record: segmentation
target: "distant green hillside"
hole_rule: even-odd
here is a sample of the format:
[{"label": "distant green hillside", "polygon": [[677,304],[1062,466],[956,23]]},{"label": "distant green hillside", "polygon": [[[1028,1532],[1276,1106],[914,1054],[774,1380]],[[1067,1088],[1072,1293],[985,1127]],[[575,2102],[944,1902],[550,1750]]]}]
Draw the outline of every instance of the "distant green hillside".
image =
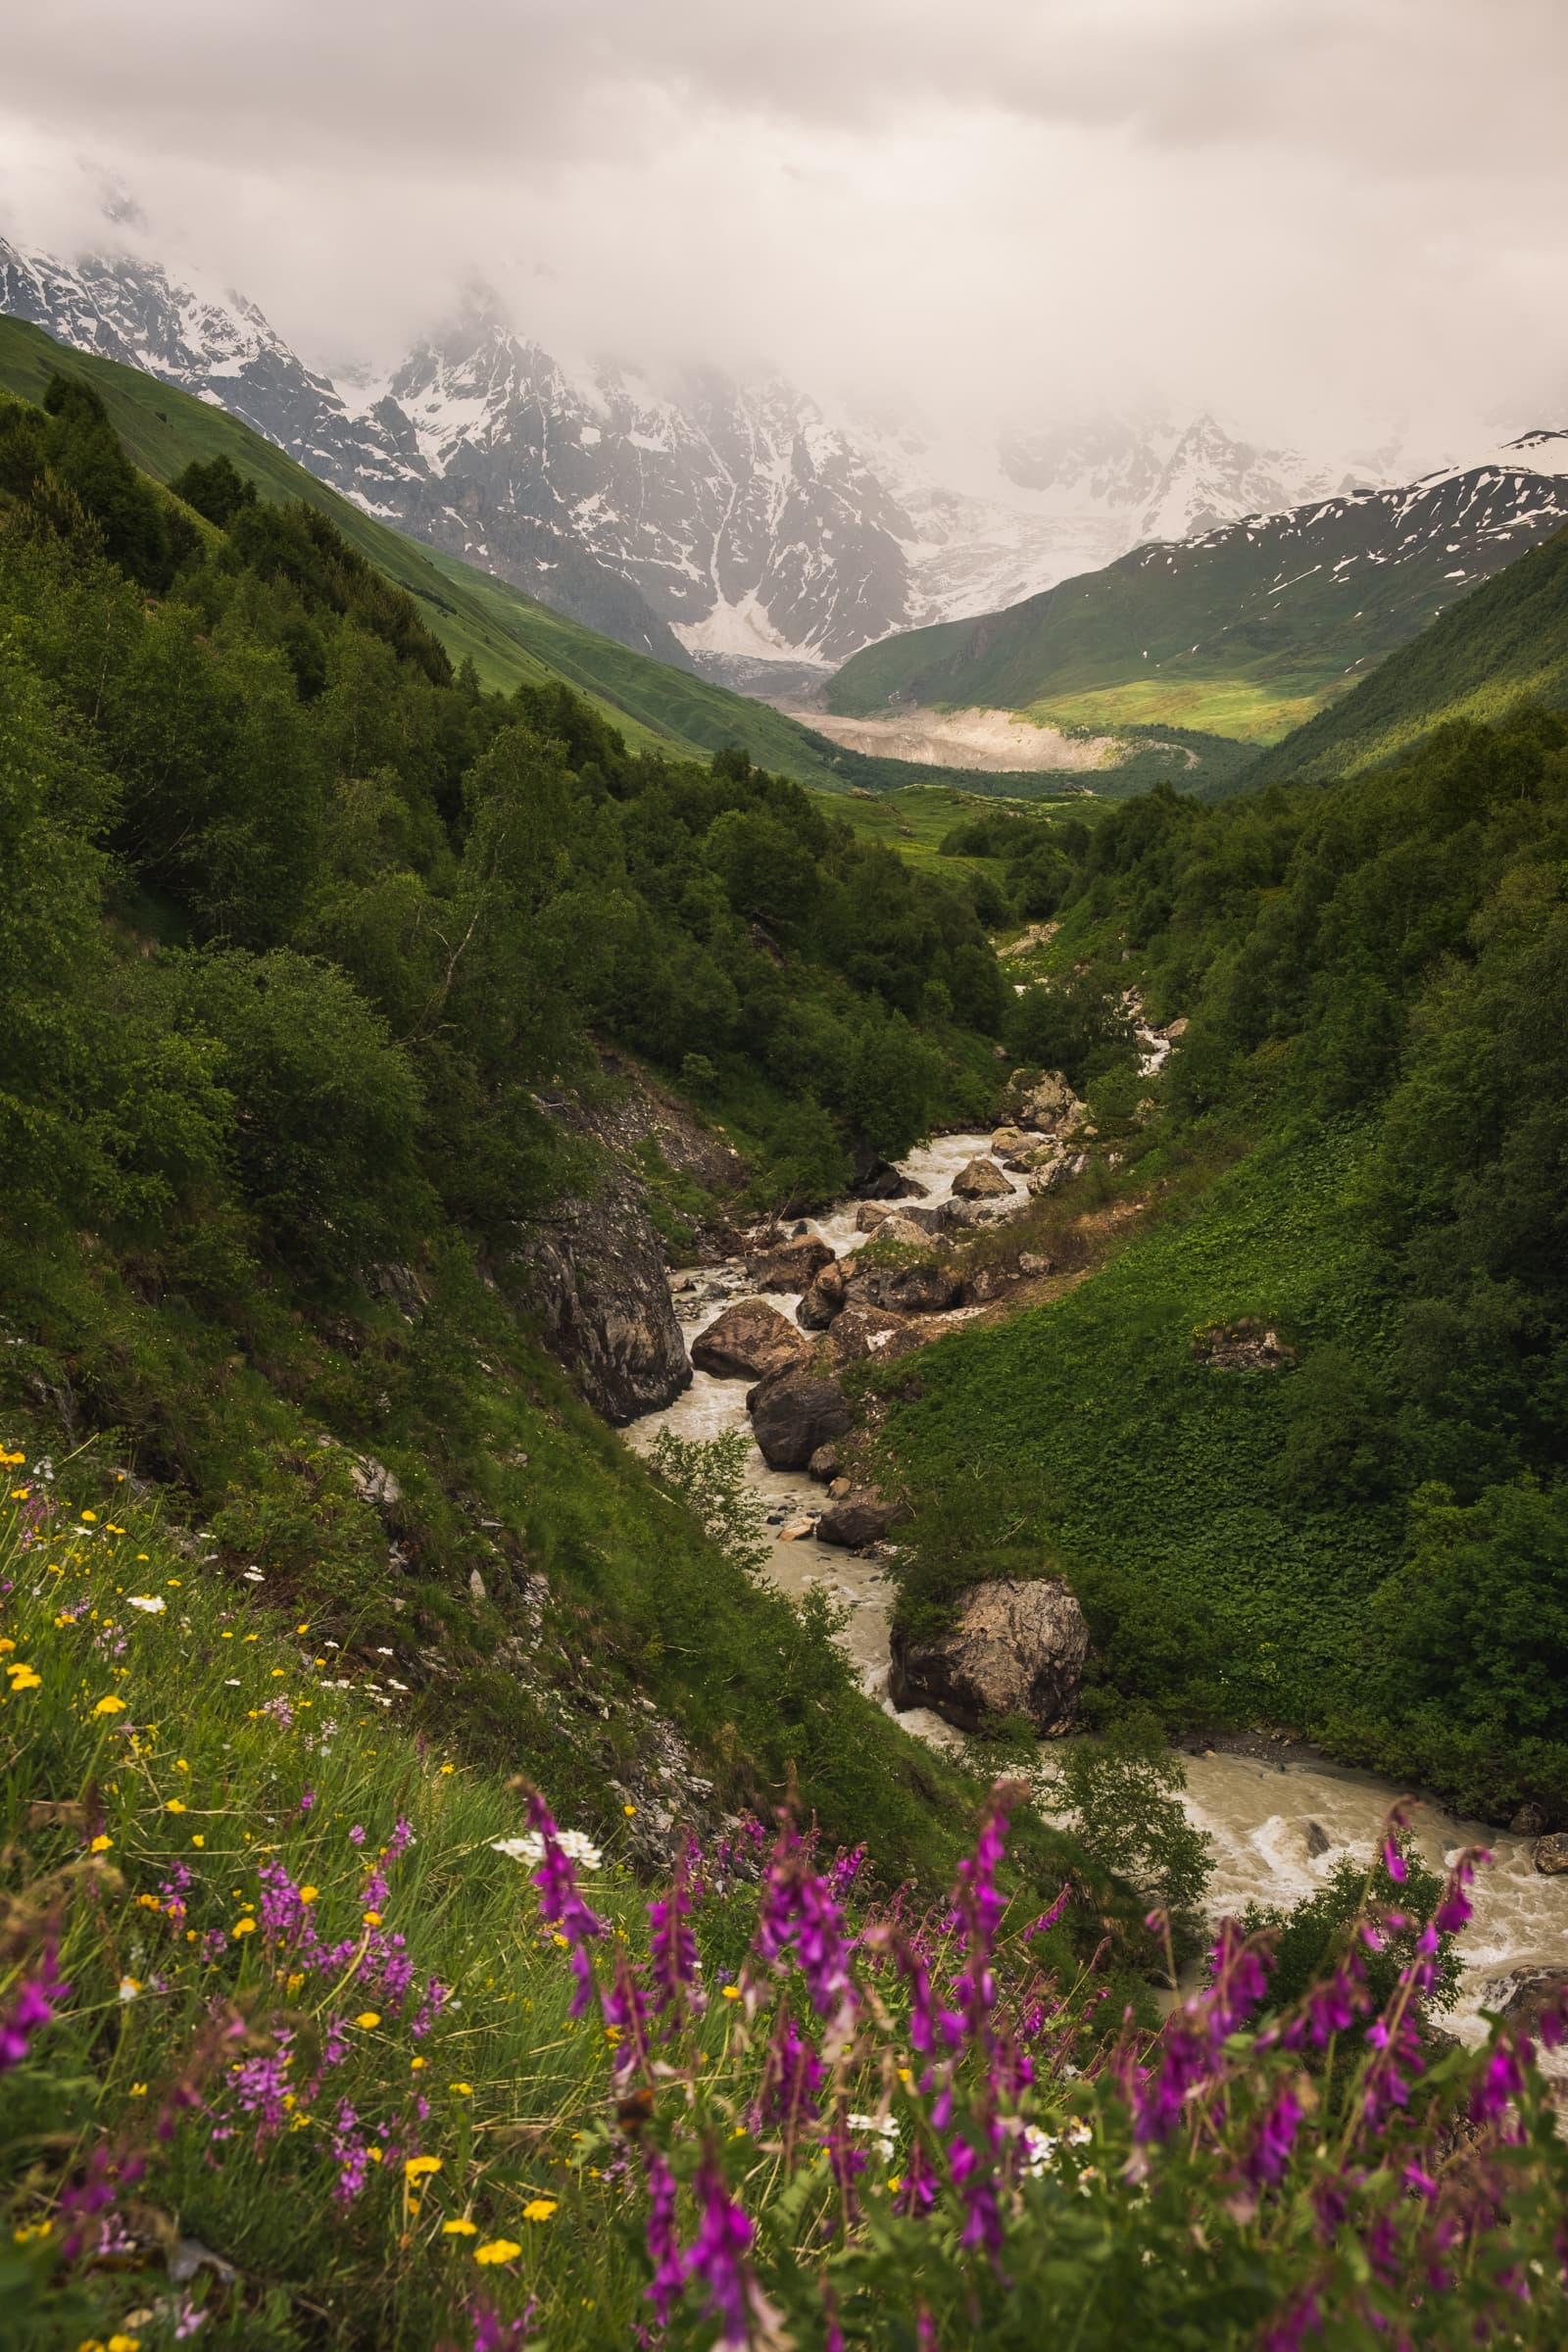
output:
[{"label": "distant green hillside", "polygon": [[1177,726],[1263,746],[1306,721],[1363,672],[1407,643],[1467,586],[1499,570],[1568,518],[1568,483],[1519,464],[1481,467],[1397,490],[1349,496],[1238,523],[1188,544],[1151,546],[997,613],[894,637],[856,656],[830,683],[828,705],[842,715],[874,715],[898,706],[1001,708],[1078,727]]},{"label": "distant green hillside", "polygon": [[505,689],[561,676],[585,693],[621,731],[631,748],[708,754],[727,745],[742,745],[760,764],[837,793],[854,781],[871,785],[925,780],[917,768],[876,773],[891,762],[858,761],[783,714],[607,639],[460,560],[426,549],[345,500],[251,428],[222,411],[129,368],[65,347],[31,324],[0,317],[0,387],[37,402],[56,368],[91,380],[134,463],[166,484],[189,463],[226,455],[270,502],[301,499],[325,514],[352,546],[418,599],[429,625],[457,661],[471,657],[484,684]]},{"label": "distant green hillside", "polygon": [[1222,789],[1242,789],[1279,779],[1332,781],[1410,750],[1439,725],[1457,718],[1495,722],[1528,701],[1568,708],[1568,531],[1523,557],[1502,573],[1458,601],[1354,689],[1230,779]]}]

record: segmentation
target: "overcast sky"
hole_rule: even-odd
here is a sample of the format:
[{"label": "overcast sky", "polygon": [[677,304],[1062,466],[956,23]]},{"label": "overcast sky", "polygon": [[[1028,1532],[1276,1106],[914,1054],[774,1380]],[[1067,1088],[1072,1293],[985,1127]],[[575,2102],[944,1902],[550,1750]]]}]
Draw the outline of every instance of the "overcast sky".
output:
[{"label": "overcast sky", "polygon": [[477,274],[498,286],[521,325],[564,352],[610,351],[659,369],[689,355],[746,368],[771,362],[821,393],[986,430],[1002,416],[1046,420],[1108,406],[1214,407],[1254,432],[1335,450],[1397,424],[1423,449],[1568,416],[1568,0],[49,0],[8,11],[0,81],[0,222],[63,247],[104,234],[94,216],[105,179],[117,176],[143,208],[153,248],[243,287],[310,358],[392,357]]}]

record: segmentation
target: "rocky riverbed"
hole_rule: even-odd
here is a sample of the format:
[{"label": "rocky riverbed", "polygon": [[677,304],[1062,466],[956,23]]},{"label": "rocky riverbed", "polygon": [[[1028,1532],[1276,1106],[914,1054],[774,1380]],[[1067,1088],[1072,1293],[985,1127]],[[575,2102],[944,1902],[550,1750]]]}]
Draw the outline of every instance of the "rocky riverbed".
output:
[{"label": "rocky riverbed", "polygon": [[[1369,1861],[1387,1808],[1405,1791],[1385,1780],[1326,1763],[1296,1743],[1282,1744],[1280,1755],[1206,1751],[1185,1755],[1187,1811],[1211,1841],[1214,1865],[1207,1897],[1211,1916],[1237,1915],[1251,1902],[1286,1908],[1321,1887],[1341,1857]],[[1478,1877],[1474,1919],[1461,1943],[1465,1972],[1459,2009],[1445,2022],[1464,2039],[1478,2041],[1486,2031],[1480,2011],[1527,1995],[1539,1971],[1568,1971],[1568,1874],[1546,1876],[1536,1866],[1537,1838],[1461,1820],[1433,1804],[1419,1803],[1411,1827],[1425,1860],[1439,1870],[1465,1844],[1490,1846],[1494,1861]],[[818,1587],[849,1612],[842,1639],[866,1690],[890,1711],[890,1639],[893,1593],[878,1548],[858,1550],[818,1541],[813,1531],[826,1503],[823,1487],[801,1468],[771,1469],[755,1443],[749,1456],[748,1480],[771,1515],[772,1548],[764,1574],[792,1598]],[[747,1380],[699,1369],[674,1402],[632,1423],[626,1437],[645,1452],[664,1427],[690,1441],[749,1428]],[[902,1163],[927,1212],[953,1198],[955,1179],[979,1158],[1004,1180],[991,1207],[1004,1215],[1026,1197],[1029,1177],[993,1154],[990,1134],[938,1137]],[[755,1287],[743,1264],[683,1270],[671,1281],[689,1348]],[[863,1203],[850,1199],[789,1238],[792,1244],[814,1239],[847,1262],[866,1240]],[[915,1707],[897,1716],[910,1733],[936,1745],[957,1746],[962,1735],[930,1709]],[[766,1303],[791,1331],[810,1280],[808,1251],[800,1256],[801,1289],[768,1291]],[[939,1317],[943,1327],[981,1309],[961,1304]]]}]

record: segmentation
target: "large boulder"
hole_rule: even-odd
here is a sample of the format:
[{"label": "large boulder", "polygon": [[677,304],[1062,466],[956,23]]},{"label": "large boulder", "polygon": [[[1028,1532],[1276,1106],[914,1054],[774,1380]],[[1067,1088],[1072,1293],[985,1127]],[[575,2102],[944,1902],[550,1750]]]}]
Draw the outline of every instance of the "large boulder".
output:
[{"label": "large boulder", "polygon": [[1082,1123],[1088,1112],[1060,1072],[1015,1070],[1009,1081],[1005,1099],[1013,1125],[1042,1132],[1065,1132]]},{"label": "large boulder", "polygon": [[896,1516],[896,1507],[884,1501],[875,1488],[853,1491],[841,1499],[834,1501],[816,1520],[817,1541],[854,1549],[858,1549],[881,1540]]},{"label": "large boulder", "polygon": [[940,1211],[909,1211],[895,1209],[877,1229],[875,1239],[878,1244],[891,1243],[906,1248],[926,1250]]},{"label": "large boulder", "polygon": [[851,1306],[872,1306],[899,1315],[944,1312],[960,1303],[963,1287],[962,1275],[939,1260],[932,1258],[897,1266],[866,1266],[857,1271],[850,1282],[849,1302]]},{"label": "large boulder", "polygon": [[1525,1968],[1488,1982],[1484,2005],[1501,2014],[1509,2023],[1535,2034],[1545,2017],[1561,2019],[1568,2015],[1568,1971],[1546,1967]]},{"label": "large boulder", "polygon": [[796,1310],[796,1319],[803,1330],[817,1332],[828,1328],[845,1304],[850,1273],[841,1260],[834,1260],[821,1268],[803,1297]]},{"label": "large boulder", "polygon": [[945,1633],[914,1637],[895,1626],[892,1642],[891,1698],[898,1709],[927,1706],[963,1730],[977,1732],[988,1718],[1024,1717],[1045,1737],[1057,1737],[1071,1728],[1090,1642],[1086,1621],[1071,1589],[1058,1578],[998,1580],[980,1585],[966,1594],[956,1622]]},{"label": "large boulder", "polygon": [[1008,1197],[1012,1189],[1006,1177],[993,1159],[977,1156],[960,1169],[953,1180],[952,1191],[954,1196],[962,1200],[985,1200]]},{"label": "large boulder", "polygon": [[1533,1862],[1537,1873],[1547,1876],[1556,1876],[1568,1873],[1568,1833],[1559,1832],[1538,1838],[1533,1850]]},{"label": "large boulder", "polygon": [[821,1268],[833,1261],[835,1254],[831,1247],[816,1237],[808,1236],[789,1241],[763,1254],[747,1258],[747,1277],[755,1288],[762,1292],[805,1293]]},{"label": "large boulder", "polygon": [[788,1369],[769,1375],[747,1396],[756,1441],[770,1468],[784,1470],[805,1469],[819,1447],[847,1434],[853,1421],[849,1405],[837,1382],[803,1369]]},{"label": "large boulder", "polygon": [[720,1377],[758,1379],[806,1359],[811,1345],[784,1314],[761,1299],[745,1299],[723,1311],[691,1345],[691,1360],[696,1369]]},{"label": "large boulder", "polygon": [[667,1283],[662,1245],[646,1209],[641,1186],[607,1154],[600,1162],[598,1183],[561,1201],[544,1218],[517,1228],[502,1266],[524,1285],[541,1318],[546,1344],[575,1378],[589,1404],[615,1425],[667,1405],[691,1382],[691,1366]]},{"label": "large boulder", "polygon": [[872,1306],[857,1303],[849,1305],[830,1328],[826,1343],[835,1367],[873,1357],[880,1361],[892,1361],[924,1344],[923,1334],[906,1317]]}]

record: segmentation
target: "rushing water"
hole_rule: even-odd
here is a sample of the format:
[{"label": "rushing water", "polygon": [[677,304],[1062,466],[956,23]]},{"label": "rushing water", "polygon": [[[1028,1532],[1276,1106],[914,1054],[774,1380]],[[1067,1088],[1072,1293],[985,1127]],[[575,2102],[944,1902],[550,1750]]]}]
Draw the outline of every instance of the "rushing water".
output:
[{"label": "rushing water", "polygon": [[[1285,1908],[1321,1887],[1344,1855],[1369,1861],[1387,1809],[1404,1791],[1376,1777],[1324,1764],[1208,1752],[1185,1758],[1188,1814],[1209,1838],[1214,1861],[1207,1900],[1212,1917],[1240,1913],[1250,1902]],[[1458,2010],[1446,2023],[1466,2040],[1480,2039],[1486,2030],[1479,2010],[1510,1973],[1536,1967],[1568,1968],[1568,1878],[1544,1879],[1532,1868],[1530,1839],[1491,1831],[1422,1802],[1411,1824],[1423,1858],[1438,1871],[1465,1844],[1487,1844],[1494,1862],[1477,1878],[1474,1920],[1460,1941],[1466,1973]],[[767,1576],[792,1598],[817,1587],[849,1611],[842,1639],[868,1694],[888,1708],[888,1643],[893,1592],[877,1562],[808,1539],[783,1540],[775,1526]],[[643,1451],[664,1427],[689,1440],[750,1429],[744,1403],[749,1382],[695,1372],[690,1388],[668,1407],[634,1424],[626,1435]],[[989,1134],[939,1137],[907,1157],[904,1170],[927,1188],[928,1205],[950,1197],[953,1179],[970,1158],[989,1152]],[[817,1514],[823,1492],[804,1474],[770,1471],[754,1444],[748,1458],[748,1483],[784,1522]],[[842,1255],[868,1238],[854,1229],[858,1202],[849,1201],[808,1225]],[[957,1747],[959,1736],[932,1712],[916,1709],[898,1718],[908,1731],[934,1744]],[[738,1296],[743,1288],[702,1305],[686,1324],[688,1344]],[[780,1297],[772,1302],[792,1317],[799,1299]],[[710,1281],[714,1269],[697,1269],[698,1281]]]}]

